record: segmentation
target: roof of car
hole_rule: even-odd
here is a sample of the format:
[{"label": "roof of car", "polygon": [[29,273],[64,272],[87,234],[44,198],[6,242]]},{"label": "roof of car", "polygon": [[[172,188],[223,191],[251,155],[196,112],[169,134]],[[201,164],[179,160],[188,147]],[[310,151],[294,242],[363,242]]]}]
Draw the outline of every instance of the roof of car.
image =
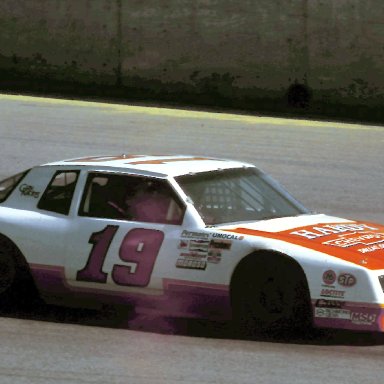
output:
[{"label": "roof of car", "polygon": [[55,165],[66,166],[70,165],[83,166],[94,168],[98,167],[103,168],[128,169],[138,172],[142,171],[157,174],[172,176],[178,176],[186,174],[218,170],[222,169],[248,167],[252,167],[254,165],[237,161],[207,157],[188,155],[136,155],[125,154],[121,155],[99,156],[91,156],[54,162],[44,165]]}]

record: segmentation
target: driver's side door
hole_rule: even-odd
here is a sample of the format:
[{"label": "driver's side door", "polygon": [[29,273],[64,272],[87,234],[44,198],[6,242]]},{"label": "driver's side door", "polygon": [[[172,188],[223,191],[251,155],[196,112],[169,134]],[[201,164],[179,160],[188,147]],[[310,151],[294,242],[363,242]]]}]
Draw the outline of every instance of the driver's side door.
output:
[{"label": "driver's side door", "polygon": [[130,291],[139,292],[145,287],[158,288],[156,279],[152,279],[158,258],[172,251],[173,246],[176,250],[177,243],[172,237],[180,232],[180,225],[183,219],[184,209],[165,180],[124,174],[103,172],[90,172],[87,178],[77,217],[70,231],[65,267],[66,281],[72,290],[91,291],[103,290],[117,293]]}]

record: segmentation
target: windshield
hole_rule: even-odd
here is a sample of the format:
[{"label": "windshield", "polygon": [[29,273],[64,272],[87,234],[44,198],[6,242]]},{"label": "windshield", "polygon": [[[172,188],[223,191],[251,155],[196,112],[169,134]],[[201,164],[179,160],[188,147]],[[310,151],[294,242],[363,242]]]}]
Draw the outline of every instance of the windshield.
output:
[{"label": "windshield", "polygon": [[224,223],[259,220],[310,213],[272,179],[255,168],[243,168],[215,171],[188,175],[177,177],[176,180],[189,198],[207,225],[214,225]]}]

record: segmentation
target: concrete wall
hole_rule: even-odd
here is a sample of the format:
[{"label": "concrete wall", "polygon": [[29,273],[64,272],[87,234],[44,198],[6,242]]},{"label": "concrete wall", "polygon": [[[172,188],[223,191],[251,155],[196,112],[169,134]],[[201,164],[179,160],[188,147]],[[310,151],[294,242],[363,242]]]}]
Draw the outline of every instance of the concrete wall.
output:
[{"label": "concrete wall", "polygon": [[358,105],[365,111],[373,109],[379,118],[384,99],[384,68],[382,64],[384,52],[384,1],[379,0],[117,0],[1,0],[0,5],[0,87],[5,88],[18,84],[50,87],[60,83],[63,90],[71,83],[73,89],[91,85],[109,95],[215,103],[257,109],[264,106],[282,110],[287,107],[303,107],[313,112],[323,113],[350,105],[355,112]]}]

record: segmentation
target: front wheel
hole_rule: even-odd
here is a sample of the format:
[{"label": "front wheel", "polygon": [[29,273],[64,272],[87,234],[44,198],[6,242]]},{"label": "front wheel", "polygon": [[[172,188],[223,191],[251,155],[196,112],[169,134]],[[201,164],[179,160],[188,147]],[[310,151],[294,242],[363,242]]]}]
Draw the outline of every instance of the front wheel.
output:
[{"label": "front wheel", "polygon": [[259,333],[275,333],[296,331],[304,326],[308,326],[310,322],[310,303],[308,289],[304,275],[300,268],[283,257],[273,262],[257,263],[257,265],[249,265],[238,272],[232,288],[232,300],[233,318],[237,329],[242,335],[253,336]]}]

